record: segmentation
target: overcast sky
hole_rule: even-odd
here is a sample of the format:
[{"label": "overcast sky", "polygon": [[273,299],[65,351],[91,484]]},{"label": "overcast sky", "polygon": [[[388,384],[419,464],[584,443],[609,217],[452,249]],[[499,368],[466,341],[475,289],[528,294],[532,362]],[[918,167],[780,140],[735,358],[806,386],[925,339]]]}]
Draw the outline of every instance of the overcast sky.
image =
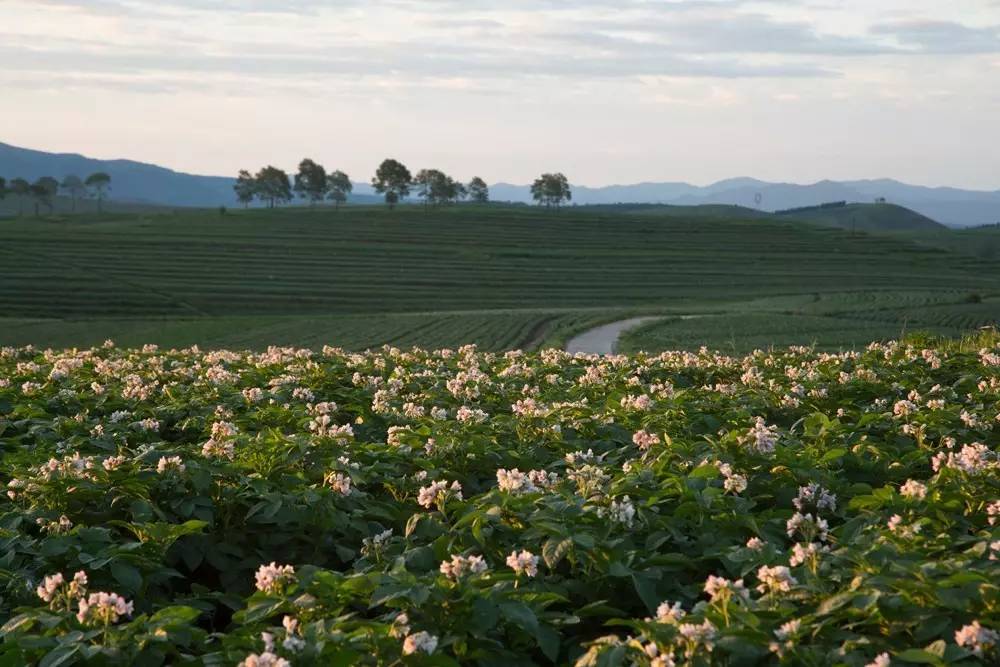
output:
[{"label": "overcast sky", "polygon": [[688,1],[616,0],[0,0],[0,141],[37,149],[136,159],[196,173],[228,175],[269,162],[290,169],[305,155],[366,181],[382,157],[394,156],[413,168],[438,167],[460,177],[524,183],[542,171],[563,170],[574,183],[590,185],[675,180],[701,184],[741,175],[796,182],[885,176],[920,184],[1000,189],[1000,0],[694,0]]}]

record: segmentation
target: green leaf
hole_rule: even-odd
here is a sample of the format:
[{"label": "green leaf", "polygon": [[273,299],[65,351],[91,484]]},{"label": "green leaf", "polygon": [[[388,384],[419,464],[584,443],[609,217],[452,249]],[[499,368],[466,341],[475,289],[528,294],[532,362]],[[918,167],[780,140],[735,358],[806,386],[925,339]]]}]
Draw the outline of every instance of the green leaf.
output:
[{"label": "green leaf", "polygon": [[553,570],[565,556],[573,544],[573,540],[569,538],[560,539],[556,538],[550,538],[543,544],[542,551],[542,555],[545,562],[549,569]]},{"label": "green leaf", "polygon": [[531,634],[536,636],[538,629],[538,620],[536,615],[528,606],[521,602],[517,601],[511,602],[504,602],[499,605],[500,611],[504,618],[522,628]]},{"label": "green leaf", "polygon": [[900,660],[905,662],[925,664],[944,664],[942,658],[924,649],[911,648],[904,651],[893,656],[893,660]]},{"label": "green leaf", "polygon": [[81,649],[81,644],[62,644],[45,655],[39,663],[39,667],[57,667],[66,663]]},{"label": "green leaf", "polygon": [[821,457],[820,462],[827,463],[837,460],[845,456],[849,452],[844,448],[835,448],[828,451]]},{"label": "green leaf", "polygon": [[136,592],[140,591],[143,581],[141,574],[136,568],[128,563],[121,560],[116,560],[111,563],[110,568],[111,573],[115,580],[131,592]]}]

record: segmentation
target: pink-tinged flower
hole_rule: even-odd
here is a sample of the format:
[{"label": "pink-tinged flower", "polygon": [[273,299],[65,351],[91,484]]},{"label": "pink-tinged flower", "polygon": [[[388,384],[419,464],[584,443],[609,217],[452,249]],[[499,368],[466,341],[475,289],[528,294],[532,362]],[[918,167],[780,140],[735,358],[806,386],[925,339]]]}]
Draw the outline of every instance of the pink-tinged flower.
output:
[{"label": "pink-tinged flower", "polygon": [[477,555],[464,556],[460,555],[452,555],[449,561],[443,561],[440,565],[439,569],[442,574],[451,579],[456,581],[465,576],[487,572],[488,566],[482,557]]},{"label": "pink-tinged flower", "polygon": [[986,652],[996,647],[1000,642],[1000,633],[994,630],[982,627],[977,619],[973,623],[963,627],[955,633],[955,640],[958,645],[967,649],[977,656],[981,656]]},{"label": "pink-tinged flower", "polygon": [[890,657],[887,652],[883,652],[875,657],[875,659],[871,662],[866,664],[866,667],[889,667],[891,663]]},{"label": "pink-tinged flower", "polygon": [[256,587],[260,591],[271,594],[280,593],[284,587],[294,581],[294,567],[290,565],[278,566],[275,562],[265,565],[261,565],[255,575]]},{"label": "pink-tinged flower", "polygon": [[66,582],[63,575],[59,573],[45,577],[43,581],[36,589],[36,593],[40,599],[50,604],[54,608],[64,606],[68,607],[72,601],[84,597],[89,579],[84,571],[77,571],[71,581]]},{"label": "pink-tinged flower", "polygon": [[788,567],[784,566],[762,566],[758,569],[757,576],[761,583],[757,586],[757,590],[761,593],[768,593],[789,592],[793,586],[797,585],[797,580],[792,576]]},{"label": "pink-tinged flower", "polygon": [[436,504],[440,509],[449,498],[453,497],[459,500],[463,498],[461,484],[456,481],[452,482],[450,487],[447,481],[442,480],[434,482],[427,486],[419,489],[417,502],[422,506],[429,509]]},{"label": "pink-tinged flower", "polygon": [[332,488],[337,493],[344,496],[350,495],[351,491],[351,485],[352,481],[350,476],[337,472],[331,472],[324,478],[324,483]]},{"label": "pink-tinged flower", "polygon": [[420,631],[406,636],[403,643],[403,655],[410,655],[420,651],[429,655],[434,653],[438,644],[438,638],[424,631]]},{"label": "pink-tinged flower", "polygon": [[905,497],[917,500],[922,500],[926,497],[927,491],[927,486],[920,481],[909,479],[900,487],[900,493]]},{"label": "pink-tinged flower", "polygon": [[664,601],[657,608],[656,620],[661,623],[675,624],[686,616],[686,612],[681,606],[680,602],[671,603]]},{"label": "pink-tinged flower", "polygon": [[90,594],[86,599],[80,599],[77,620],[83,624],[99,626],[115,623],[123,616],[131,616],[134,609],[133,603],[115,593],[99,592]]},{"label": "pink-tinged flower", "polygon": [[704,585],[704,591],[714,603],[718,598],[727,600],[734,597],[745,599],[749,598],[749,593],[744,585],[743,579],[739,579],[734,581],[713,575],[709,575]]},{"label": "pink-tinged flower", "polygon": [[645,451],[654,446],[660,444],[661,440],[659,436],[653,433],[648,432],[644,430],[641,430],[634,433],[632,439],[633,443],[641,450]]},{"label": "pink-tinged flower", "polygon": [[242,661],[238,665],[238,667],[291,667],[291,663],[287,660],[278,656],[270,651],[265,651],[260,654],[253,653],[249,655]]},{"label": "pink-tinged flower", "polygon": [[161,457],[158,462],[157,467],[157,473],[161,474],[174,473],[180,474],[184,472],[186,467],[180,456],[172,456],[170,457]]},{"label": "pink-tinged flower", "polygon": [[512,552],[506,559],[506,564],[518,575],[524,574],[529,577],[536,577],[538,570],[539,557],[526,550],[522,550],[519,554],[517,551]]},{"label": "pink-tinged flower", "polygon": [[760,551],[766,546],[766,542],[759,538],[755,536],[748,539],[746,546],[749,549],[755,551]]}]

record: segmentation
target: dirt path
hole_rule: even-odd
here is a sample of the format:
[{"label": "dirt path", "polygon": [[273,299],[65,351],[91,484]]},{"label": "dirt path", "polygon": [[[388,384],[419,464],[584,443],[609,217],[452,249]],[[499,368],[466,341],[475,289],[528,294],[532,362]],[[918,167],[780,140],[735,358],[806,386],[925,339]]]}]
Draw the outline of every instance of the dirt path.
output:
[{"label": "dirt path", "polygon": [[567,342],[565,350],[570,353],[600,354],[605,355],[614,353],[620,335],[625,332],[649,321],[663,318],[656,316],[644,316],[631,318],[610,323],[588,330],[572,338]]},{"label": "dirt path", "polygon": [[617,321],[588,330],[570,339],[565,346],[565,351],[574,354],[578,353],[607,355],[615,353],[619,339],[622,334],[643,324],[650,321],[672,318],[686,320],[713,316],[709,314],[685,314],[679,315],[643,316]]}]

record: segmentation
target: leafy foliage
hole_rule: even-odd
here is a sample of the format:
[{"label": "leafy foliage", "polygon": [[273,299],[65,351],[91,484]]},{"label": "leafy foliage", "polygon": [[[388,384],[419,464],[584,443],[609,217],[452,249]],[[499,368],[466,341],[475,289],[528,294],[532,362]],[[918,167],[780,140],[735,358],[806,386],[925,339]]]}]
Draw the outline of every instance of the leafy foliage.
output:
[{"label": "leafy foliage", "polygon": [[60,351],[5,347],[0,354],[0,475],[8,493],[0,503],[0,664],[316,664],[573,664],[581,665],[758,664],[997,664],[1000,615],[1000,463],[996,451],[1000,380],[1000,337],[986,335],[965,344],[911,340],[835,355],[799,348],[735,358],[703,351],[598,358],[547,350],[538,354],[384,349],[363,354],[275,347],[265,352],[97,348]]}]

